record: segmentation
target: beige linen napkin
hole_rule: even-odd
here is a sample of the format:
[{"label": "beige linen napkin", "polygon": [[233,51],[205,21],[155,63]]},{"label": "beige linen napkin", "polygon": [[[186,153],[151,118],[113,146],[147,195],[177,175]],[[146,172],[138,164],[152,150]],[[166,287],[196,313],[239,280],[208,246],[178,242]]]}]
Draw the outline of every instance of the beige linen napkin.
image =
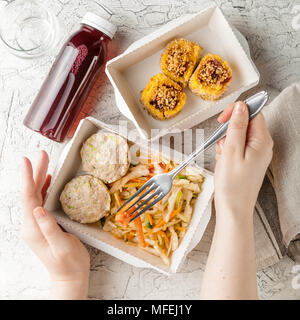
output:
[{"label": "beige linen napkin", "polygon": [[271,102],[264,110],[264,115],[267,121],[269,129],[274,141],[274,153],[270,168],[270,173],[269,177],[276,193],[278,208],[278,213],[284,245],[287,247],[300,231],[300,81],[283,90],[280,95]]}]

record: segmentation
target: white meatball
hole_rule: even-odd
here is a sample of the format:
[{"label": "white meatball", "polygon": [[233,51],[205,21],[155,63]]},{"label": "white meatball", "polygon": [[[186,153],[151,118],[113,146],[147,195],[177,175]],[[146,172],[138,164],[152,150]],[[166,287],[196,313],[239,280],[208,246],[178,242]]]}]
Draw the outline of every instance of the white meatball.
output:
[{"label": "white meatball", "polygon": [[124,138],[115,134],[106,132],[100,132],[93,135],[85,141],[81,149],[81,154],[83,169],[90,174],[100,179],[106,183],[110,183],[115,181],[124,176],[127,172],[130,164],[129,157],[129,150],[127,142]]},{"label": "white meatball", "polygon": [[73,178],[69,183],[67,183],[60,197],[61,204],[64,211],[72,220],[82,223],[92,223],[98,221],[108,213],[110,209],[111,200],[109,192],[104,183],[99,179],[90,175],[84,175]]}]

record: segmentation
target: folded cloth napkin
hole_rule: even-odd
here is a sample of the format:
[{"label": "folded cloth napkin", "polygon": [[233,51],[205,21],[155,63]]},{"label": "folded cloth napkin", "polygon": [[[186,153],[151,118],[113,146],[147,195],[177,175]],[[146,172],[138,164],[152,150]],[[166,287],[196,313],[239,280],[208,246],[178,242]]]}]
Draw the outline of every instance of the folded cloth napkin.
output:
[{"label": "folded cloth napkin", "polygon": [[274,188],[277,197],[278,213],[283,243],[287,248],[290,243],[300,232],[300,160],[300,81],[290,86],[284,90],[265,108],[264,113],[269,129],[274,141],[274,151],[273,158],[270,165],[270,180]]}]

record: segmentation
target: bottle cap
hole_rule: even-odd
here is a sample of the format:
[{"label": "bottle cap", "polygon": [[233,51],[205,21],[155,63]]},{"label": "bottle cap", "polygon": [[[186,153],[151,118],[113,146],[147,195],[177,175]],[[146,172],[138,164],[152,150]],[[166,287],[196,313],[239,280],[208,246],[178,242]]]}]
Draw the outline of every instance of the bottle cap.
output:
[{"label": "bottle cap", "polygon": [[107,20],[93,13],[89,12],[87,12],[84,16],[81,22],[81,24],[85,24],[95,28],[99,30],[104,33],[112,39],[117,29],[117,27]]}]

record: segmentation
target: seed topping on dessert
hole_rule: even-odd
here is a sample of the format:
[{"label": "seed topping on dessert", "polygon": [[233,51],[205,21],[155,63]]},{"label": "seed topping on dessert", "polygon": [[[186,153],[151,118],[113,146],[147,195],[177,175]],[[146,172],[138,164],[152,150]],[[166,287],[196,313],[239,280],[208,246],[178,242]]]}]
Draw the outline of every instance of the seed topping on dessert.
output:
[{"label": "seed topping on dessert", "polygon": [[204,82],[211,85],[219,85],[227,82],[232,79],[227,69],[223,67],[221,63],[218,60],[214,59],[215,60],[210,60],[205,64],[201,65],[200,69],[198,73],[199,79],[200,82]]},{"label": "seed topping on dessert", "polygon": [[180,96],[183,90],[179,90],[169,85],[164,84],[158,87],[157,87],[153,93],[152,99],[149,103],[154,106],[158,109],[174,109],[177,105],[180,100]]},{"label": "seed topping on dessert", "polygon": [[191,53],[190,47],[185,47],[181,46],[177,43],[174,43],[173,47],[170,48],[167,58],[166,65],[167,70],[175,74],[180,77],[184,76],[185,73],[191,61],[190,59]]}]

